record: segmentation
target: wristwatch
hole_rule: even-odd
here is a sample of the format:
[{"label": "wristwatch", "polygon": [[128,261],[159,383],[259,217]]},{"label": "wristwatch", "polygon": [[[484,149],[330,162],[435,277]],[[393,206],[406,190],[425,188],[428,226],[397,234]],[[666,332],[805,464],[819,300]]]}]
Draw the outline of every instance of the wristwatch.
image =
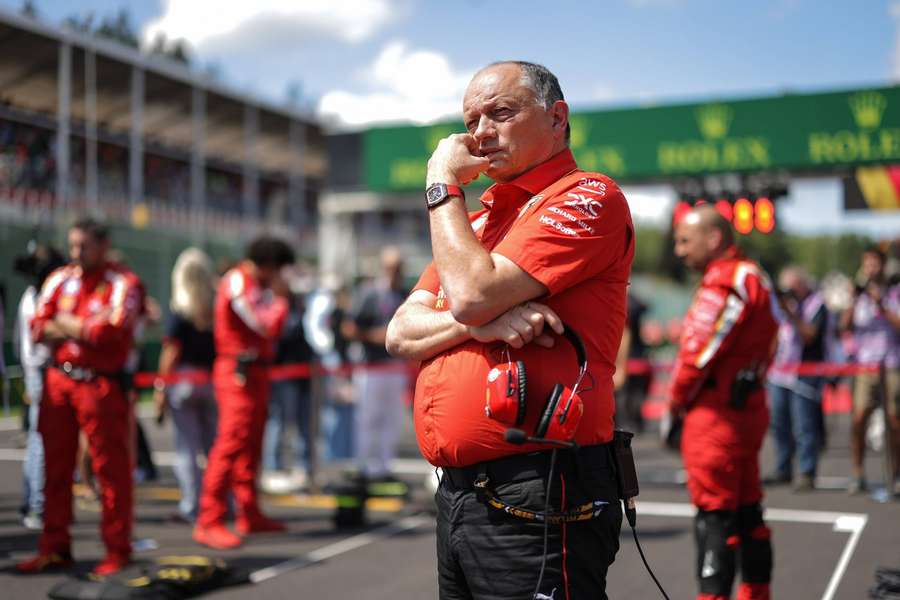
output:
[{"label": "wristwatch", "polygon": [[434,183],[427,188],[425,194],[426,205],[429,210],[443,203],[449,198],[453,196],[458,196],[464,199],[465,198],[463,190],[458,185],[450,185],[442,183]]}]

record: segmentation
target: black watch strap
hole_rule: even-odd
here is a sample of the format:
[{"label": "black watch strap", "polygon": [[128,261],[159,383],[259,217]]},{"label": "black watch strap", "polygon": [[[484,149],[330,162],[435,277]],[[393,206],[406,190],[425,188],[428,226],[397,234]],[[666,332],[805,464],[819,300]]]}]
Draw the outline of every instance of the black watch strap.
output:
[{"label": "black watch strap", "polygon": [[442,183],[434,183],[427,188],[425,194],[426,205],[429,210],[443,203],[451,197],[456,196],[465,199],[464,193],[461,187],[456,185],[450,185]]}]

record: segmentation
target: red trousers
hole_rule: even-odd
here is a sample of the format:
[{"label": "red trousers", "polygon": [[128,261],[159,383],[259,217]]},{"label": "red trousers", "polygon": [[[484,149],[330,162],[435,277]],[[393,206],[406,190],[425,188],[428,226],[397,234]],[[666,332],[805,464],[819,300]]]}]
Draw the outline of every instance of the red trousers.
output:
[{"label": "red trousers", "polygon": [[118,381],[102,375],[91,381],[74,381],[57,369],[49,368],[46,375],[44,391],[39,414],[39,430],[43,439],[45,462],[45,489],[44,526],[38,549],[43,554],[70,550],[71,540],[69,529],[73,514],[72,501],[72,483],[78,450],[79,428],[86,433],[93,467],[100,489],[102,511],[101,534],[108,553],[126,557],[131,555],[131,533],[133,518],[133,496],[130,436],[130,408]]},{"label": "red trousers", "polygon": [[768,412],[765,407],[764,397],[760,396],[760,406],[742,411],[733,411],[725,408],[701,404],[691,408],[685,416],[681,451],[688,477],[687,488],[693,504],[703,511],[725,510],[734,512],[740,506],[756,504],[763,498],[759,469],[759,454],[768,425]]},{"label": "red trousers", "polygon": [[204,478],[197,525],[204,528],[224,523],[228,510],[228,493],[233,492],[238,511],[237,518],[251,520],[260,515],[256,485],[271,386],[266,369],[254,366],[249,368],[244,386],[239,385],[235,377],[234,361],[229,359],[218,359],[213,370],[213,382],[218,408],[218,424],[217,435],[210,452]]}]

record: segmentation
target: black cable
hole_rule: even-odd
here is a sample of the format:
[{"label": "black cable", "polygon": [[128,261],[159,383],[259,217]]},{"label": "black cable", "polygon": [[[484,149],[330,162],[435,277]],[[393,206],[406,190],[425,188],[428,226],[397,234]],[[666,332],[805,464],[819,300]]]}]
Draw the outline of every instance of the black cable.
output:
[{"label": "black cable", "polygon": [[666,593],[650,567],[641,547],[632,519],[628,519],[638,551],[640,556],[647,571],[665,599],[670,600]]},{"label": "black cable", "polygon": [[[534,591],[532,595],[532,599],[536,598],[541,586],[545,570],[547,559],[549,528],[549,521],[545,518],[544,522],[543,543],[543,551],[541,567],[538,580]],[[557,453],[557,449],[552,449],[550,460],[550,466],[547,481],[545,488],[545,502],[544,513],[549,515],[551,500],[551,489]]]}]

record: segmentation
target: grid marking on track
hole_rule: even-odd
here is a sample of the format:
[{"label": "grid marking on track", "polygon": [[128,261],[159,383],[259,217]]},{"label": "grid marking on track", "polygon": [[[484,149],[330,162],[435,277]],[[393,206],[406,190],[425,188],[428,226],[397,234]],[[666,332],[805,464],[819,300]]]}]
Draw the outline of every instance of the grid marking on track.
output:
[{"label": "grid marking on track", "polygon": [[[832,600],[868,520],[868,515],[857,513],[846,513],[822,511],[765,508],[765,520],[773,522],[824,524],[831,525],[836,533],[850,533],[821,600]],[[693,517],[696,513],[695,506],[683,503],[643,502],[637,501],[637,515],[668,517]]]}]

